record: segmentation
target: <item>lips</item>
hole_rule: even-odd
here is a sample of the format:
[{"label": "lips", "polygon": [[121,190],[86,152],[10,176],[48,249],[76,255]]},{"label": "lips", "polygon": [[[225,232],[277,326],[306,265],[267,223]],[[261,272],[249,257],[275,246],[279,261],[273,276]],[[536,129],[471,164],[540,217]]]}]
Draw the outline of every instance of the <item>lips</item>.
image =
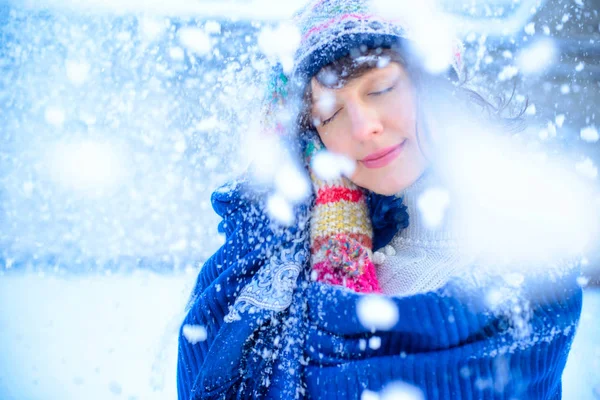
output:
[{"label": "lips", "polygon": [[398,145],[385,148],[369,155],[360,161],[368,168],[380,168],[386,166],[399,156],[404,146],[405,141],[404,141]]}]

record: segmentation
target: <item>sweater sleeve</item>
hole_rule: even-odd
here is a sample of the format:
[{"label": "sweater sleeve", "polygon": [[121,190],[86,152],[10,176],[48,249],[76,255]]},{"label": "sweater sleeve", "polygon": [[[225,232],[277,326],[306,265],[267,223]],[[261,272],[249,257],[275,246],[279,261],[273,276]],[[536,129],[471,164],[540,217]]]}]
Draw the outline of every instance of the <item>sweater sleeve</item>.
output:
[{"label": "sweater sleeve", "polygon": [[218,233],[225,236],[225,242],[205,263],[199,273],[195,287],[192,294],[192,299],[205,290],[223,273],[228,271],[230,267],[257,247],[259,240],[257,232],[268,228],[268,221],[260,211],[249,193],[245,192],[242,183],[231,183],[216,190],[211,197],[211,202],[214,210],[222,219],[218,226]]},{"label": "sweater sleeve", "polygon": [[[526,276],[520,287],[516,288],[501,278],[475,282],[456,278],[437,291],[402,297],[388,297],[389,306],[395,306],[398,312],[397,324],[381,331],[362,324],[358,317],[362,296],[322,285],[312,284],[307,293],[309,328],[306,355],[309,361],[305,373],[309,397],[359,399],[363,389],[378,392],[394,382],[400,381],[418,388],[426,399],[517,399],[555,400],[561,398],[561,378],[578,323],[582,304],[582,292],[576,280],[579,271],[575,268],[555,274],[550,271],[544,274]],[[322,300],[334,297],[338,300],[334,307]]]},{"label": "sweater sleeve", "polygon": [[244,191],[240,183],[232,183],[219,189],[212,194],[211,201],[215,212],[223,218],[218,227],[218,231],[225,235],[225,243],[205,262],[200,271],[187,308],[187,314],[180,328],[179,335],[177,378],[178,390],[178,399],[194,399],[194,387],[200,376],[207,354],[213,345],[223,323],[224,318],[235,299],[235,295],[245,284],[262,264],[264,248],[260,245],[260,238],[268,235],[269,221],[261,212],[249,193]]}]

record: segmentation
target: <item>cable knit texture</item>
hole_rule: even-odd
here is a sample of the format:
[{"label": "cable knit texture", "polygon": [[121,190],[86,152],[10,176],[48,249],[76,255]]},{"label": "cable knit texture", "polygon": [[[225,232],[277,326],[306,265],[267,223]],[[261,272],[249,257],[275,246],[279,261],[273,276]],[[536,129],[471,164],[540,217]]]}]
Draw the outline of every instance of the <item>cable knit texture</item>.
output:
[{"label": "cable knit texture", "polygon": [[378,278],[384,293],[394,295],[410,295],[434,290],[444,285],[449,278],[463,270],[474,259],[461,250],[456,229],[457,224],[452,221],[456,218],[450,211],[446,212],[440,224],[434,227],[427,226],[418,205],[419,199],[430,189],[439,188],[438,182],[432,173],[426,173],[421,178],[402,193],[404,205],[407,207],[411,222],[407,228],[398,232],[389,245],[378,252],[375,257]]}]

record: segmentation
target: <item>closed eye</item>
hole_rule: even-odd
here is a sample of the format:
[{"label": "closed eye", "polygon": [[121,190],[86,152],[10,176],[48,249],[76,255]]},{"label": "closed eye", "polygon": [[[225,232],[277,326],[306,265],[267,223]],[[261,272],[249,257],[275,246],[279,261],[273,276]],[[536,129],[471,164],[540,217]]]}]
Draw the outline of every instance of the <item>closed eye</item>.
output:
[{"label": "closed eye", "polygon": [[374,93],[369,93],[369,95],[376,96],[378,96],[387,93],[391,91],[396,87],[394,86],[392,86],[388,88],[381,91],[373,92]]},{"label": "closed eye", "polygon": [[329,118],[328,119],[321,122],[321,125],[324,126],[331,122],[339,112],[342,109],[339,109]]}]

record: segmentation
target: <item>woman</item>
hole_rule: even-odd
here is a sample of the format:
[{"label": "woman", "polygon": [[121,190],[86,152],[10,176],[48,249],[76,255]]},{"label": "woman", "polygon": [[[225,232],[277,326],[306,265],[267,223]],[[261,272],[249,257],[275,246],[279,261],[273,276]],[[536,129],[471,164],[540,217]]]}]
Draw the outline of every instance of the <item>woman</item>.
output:
[{"label": "woman", "polygon": [[[427,223],[418,212],[419,197],[445,173],[434,167],[438,154],[435,144],[444,140],[434,133],[435,120],[426,118],[429,94],[452,96],[453,105],[476,104],[481,114],[487,108],[473,95],[425,72],[406,49],[410,42],[402,26],[371,14],[368,1],[311,1],[296,18],[303,35],[291,75],[273,74],[268,124],[288,135],[306,159],[314,189],[312,198],[295,206],[295,222],[286,228],[268,219],[264,197],[243,180],[216,191],[212,197],[214,210],[224,218],[218,230],[226,235],[226,242],[201,269],[180,335],[178,369],[179,399],[230,398],[371,398],[377,392],[395,390],[429,399],[560,399],[561,377],[580,313],[581,297],[574,268],[559,268],[556,273],[537,274],[534,279],[519,275],[499,284],[498,275],[473,273],[474,259],[458,245],[462,232],[451,214],[438,224]],[[349,176],[326,180],[314,161],[325,150],[345,156],[356,164]],[[281,110],[300,110],[290,125],[276,118]],[[460,76],[460,52],[455,53],[453,76]]]}]

